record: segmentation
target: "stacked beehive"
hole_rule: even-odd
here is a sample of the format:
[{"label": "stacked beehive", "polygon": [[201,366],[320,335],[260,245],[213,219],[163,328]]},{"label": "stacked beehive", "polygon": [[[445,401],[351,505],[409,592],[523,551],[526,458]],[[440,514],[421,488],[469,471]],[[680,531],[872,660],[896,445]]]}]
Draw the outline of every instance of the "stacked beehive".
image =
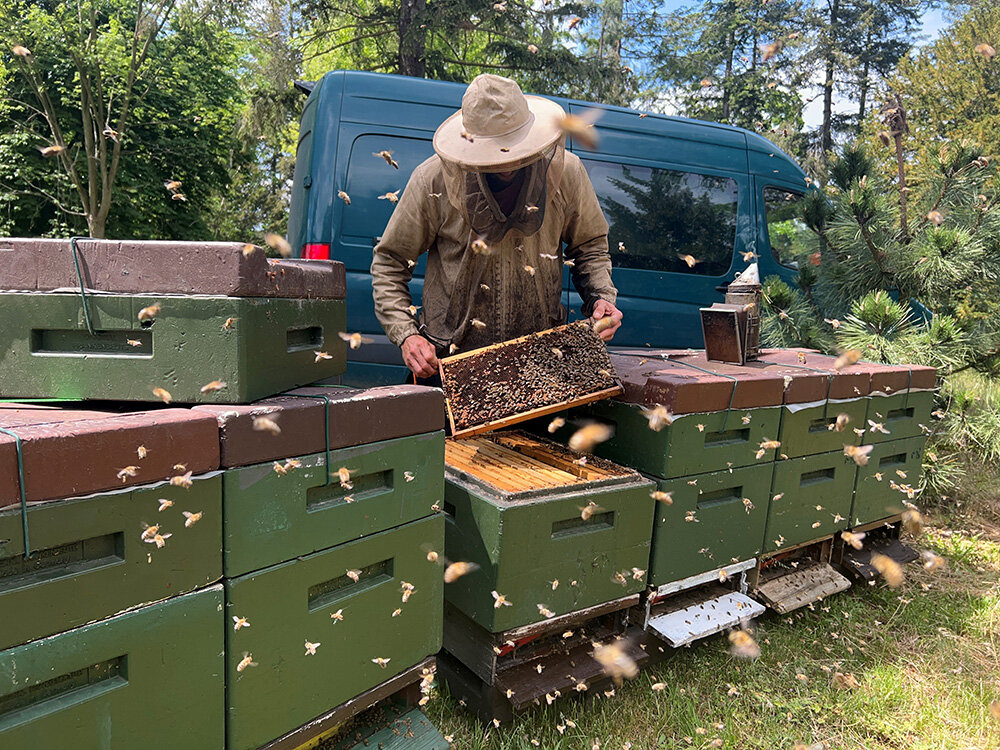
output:
[{"label": "stacked beehive", "polygon": [[[570,424],[556,435],[565,439],[580,421],[595,420],[613,425],[616,435],[596,448],[596,454],[634,468],[655,480],[660,491],[671,493],[672,504],[657,503],[648,583],[657,591],[670,592],[738,573],[758,565],[760,556],[775,555],[828,538],[843,530],[880,524],[899,516],[908,486],[918,485],[923,446],[922,426],[930,417],[935,370],[917,366],[895,367],[862,363],[834,370],[834,358],[807,351],[765,349],[759,361],[741,367],[706,361],[704,353],[639,350],[612,355],[626,392],[621,397],[580,408],[569,414]],[[646,411],[660,404],[674,415],[672,424],[652,432]],[[874,445],[864,467],[845,454],[845,446]]]},{"label": "stacked beehive", "polygon": [[[0,626],[0,746],[13,748],[46,747],[71,739],[75,747],[293,747],[328,731],[362,708],[420,679],[424,660],[439,649],[441,637],[442,566],[429,553],[443,548],[443,521],[432,508],[443,496],[443,405],[438,391],[405,386],[367,390],[300,386],[344,371],[344,274],[340,263],[271,262],[234,244],[70,242],[12,241],[10,254],[0,253],[0,286],[17,290],[1,294],[6,355],[0,362],[0,396],[139,400],[170,396],[195,408],[113,404],[5,405],[0,415]],[[85,289],[75,282],[74,259]]]}]

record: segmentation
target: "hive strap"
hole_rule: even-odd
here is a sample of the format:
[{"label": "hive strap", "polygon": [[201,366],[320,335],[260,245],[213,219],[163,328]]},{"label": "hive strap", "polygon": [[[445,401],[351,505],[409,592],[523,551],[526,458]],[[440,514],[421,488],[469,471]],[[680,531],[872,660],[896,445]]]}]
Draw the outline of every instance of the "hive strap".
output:
[{"label": "hive strap", "polygon": [[0,432],[8,435],[14,438],[16,451],[21,509],[22,525],[24,548],[24,556],[26,560],[31,557],[27,510],[26,491],[25,486],[23,464],[22,443],[20,438],[16,433],[9,429],[0,427]]},{"label": "hive strap", "polygon": [[774,362],[761,359],[758,359],[760,362],[781,367],[789,367],[817,372],[828,376],[827,392],[824,407],[824,419],[828,417],[828,413],[830,398],[835,372],[817,368],[789,363]]},{"label": "hive strap", "polygon": [[90,239],[89,237],[73,236],[70,239],[74,264],[79,286],[82,303],[85,322],[89,333],[96,336],[90,317],[87,296],[80,266],[77,241],[81,239]]}]

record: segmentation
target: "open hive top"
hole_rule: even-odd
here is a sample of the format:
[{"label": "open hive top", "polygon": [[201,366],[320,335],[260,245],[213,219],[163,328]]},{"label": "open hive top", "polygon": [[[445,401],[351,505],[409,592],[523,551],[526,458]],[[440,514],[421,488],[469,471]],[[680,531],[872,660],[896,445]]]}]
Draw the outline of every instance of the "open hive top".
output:
[{"label": "open hive top", "polygon": [[618,479],[631,479],[639,476],[634,471],[597,457],[572,451],[565,446],[518,431],[506,431],[459,440],[451,439],[446,441],[445,460],[447,467],[490,487],[505,495],[518,495],[571,488]]},{"label": "open hive top", "polygon": [[605,345],[588,323],[580,321],[440,360],[441,377],[453,434],[457,437],[470,436],[562,410],[567,407],[605,398],[622,393]]}]

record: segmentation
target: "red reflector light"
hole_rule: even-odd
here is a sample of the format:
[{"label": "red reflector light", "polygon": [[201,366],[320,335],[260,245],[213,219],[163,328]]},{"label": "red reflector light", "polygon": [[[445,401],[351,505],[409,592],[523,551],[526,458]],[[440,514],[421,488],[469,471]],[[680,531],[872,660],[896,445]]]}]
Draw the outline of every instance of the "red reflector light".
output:
[{"label": "red reflector light", "polygon": [[303,246],[302,257],[306,259],[330,259],[330,245],[325,243],[308,243]]}]

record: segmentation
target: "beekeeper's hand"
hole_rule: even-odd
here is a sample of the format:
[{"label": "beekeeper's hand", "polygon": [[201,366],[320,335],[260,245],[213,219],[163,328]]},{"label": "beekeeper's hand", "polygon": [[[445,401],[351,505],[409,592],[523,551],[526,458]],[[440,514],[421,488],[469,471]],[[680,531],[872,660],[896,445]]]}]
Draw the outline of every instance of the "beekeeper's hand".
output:
[{"label": "beekeeper's hand", "polygon": [[425,338],[417,333],[406,338],[402,345],[401,350],[405,365],[417,376],[424,378],[432,377],[438,373],[438,362],[434,346]]},{"label": "beekeeper's hand", "polygon": [[[593,307],[592,317],[593,323],[599,331],[599,335],[603,340],[608,341],[612,340],[616,331],[620,328],[623,315],[621,311],[612,303],[603,299],[599,299]],[[597,327],[597,322],[603,319],[607,319],[610,323],[606,322]]]}]

